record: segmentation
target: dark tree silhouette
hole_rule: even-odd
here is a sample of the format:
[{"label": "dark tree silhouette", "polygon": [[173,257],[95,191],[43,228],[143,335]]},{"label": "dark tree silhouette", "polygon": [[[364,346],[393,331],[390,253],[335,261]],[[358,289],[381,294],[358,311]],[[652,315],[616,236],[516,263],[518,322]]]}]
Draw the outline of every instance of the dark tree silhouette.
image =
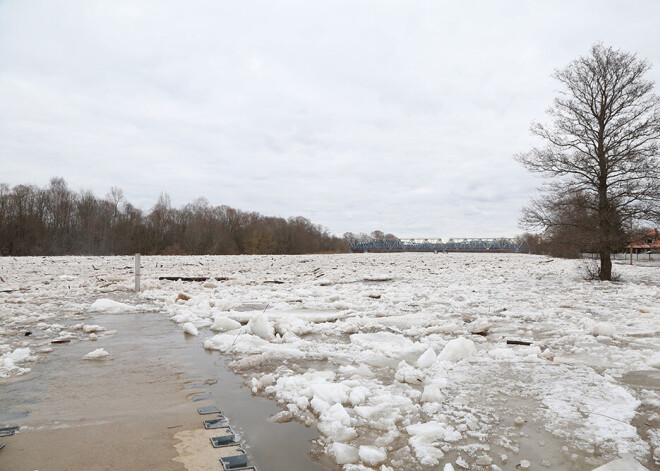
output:
[{"label": "dark tree silhouette", "polygon": [[528,228],[541,228],[581,238],[583,243],[600,255],[599,280],[612,280],[611,254],[622,249],[628,240],[623,227],[633,218],[638,221],[658,220],[660,199],[660,159],[658,155],[658,141],[660,137],[660,101],[653,91],[654,83],[643,78],[651,65],[634,54],[595,44],[587,55],[571,62],[566,68],[556,71],[553,76],[562,84],[563,89],[547,112],[552,120],[552,125],[533,123],[531,131],[545,141],[545,147],[533,149],[515,157],[529,170],[540,174],[547,179],[541,195],[523,210],[522,225]]},{"label": "dark tree silhouette", "polygon": [[52,178],[49,187],[43,189],[30,185],[18,185],[12,188],[0,182],[0,255],[69,255],[74,254],[97,255],[132,254],[138,252],[146,254],[291,254],[325,252],[346,252],[350,248],[345,240],[329,234],[327,230],[301,217],[290,218],[266,217],[254,212],[245,212],[225,206],[212,207],[206,199],[200,198],[180,209],[172,208],[168,195],[163,192],[149,213],[145,214],[125,200],[122,190],[114,186],[104,199],[99,199],[90,191],[72,192],[62,178]]}]

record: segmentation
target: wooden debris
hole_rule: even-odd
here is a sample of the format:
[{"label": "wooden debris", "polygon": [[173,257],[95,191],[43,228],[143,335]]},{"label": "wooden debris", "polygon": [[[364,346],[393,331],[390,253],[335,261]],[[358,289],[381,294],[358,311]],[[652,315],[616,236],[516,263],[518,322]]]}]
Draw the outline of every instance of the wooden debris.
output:
[{"label": "wooden debris", "polygon": [[506,343],[509,345],[519,345],[528,346],[532,345],[532,342],[528,341],[519,340],[515,340],[507,339]]},{"label": "wooden debris", "polygon": [[213,279],[217,281],[226,281],[230,279],[227,277],[207,277],[201,276],[197,277],[177,276],[161,276],[157,278],[162,281],[162,280],[171,281],[194,282],[203,282],[208,280]]},{"label": "wooden debris", "polygon": [[178,281],[187,282],[198,282],[207,281],[209,277],[195,277],[173,276],[162,276],[158,278],[160,279],[158,280]]},{"label": "wooden debris", "polygon": [[488,334],[487,330],[485,331],[480,331],[470,332],[472,335],[487,336]]}]

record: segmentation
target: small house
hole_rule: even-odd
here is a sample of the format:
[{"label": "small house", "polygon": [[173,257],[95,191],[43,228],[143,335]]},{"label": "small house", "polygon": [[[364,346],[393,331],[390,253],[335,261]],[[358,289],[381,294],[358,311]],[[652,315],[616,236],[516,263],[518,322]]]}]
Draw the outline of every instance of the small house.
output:
[{"label": "small house", "polygon": [[639,254],[646,253],[660,253],[660,236],[658,228],[648,231],[634,241],[625,248],[628,252],[632,247],[633,253]]}]

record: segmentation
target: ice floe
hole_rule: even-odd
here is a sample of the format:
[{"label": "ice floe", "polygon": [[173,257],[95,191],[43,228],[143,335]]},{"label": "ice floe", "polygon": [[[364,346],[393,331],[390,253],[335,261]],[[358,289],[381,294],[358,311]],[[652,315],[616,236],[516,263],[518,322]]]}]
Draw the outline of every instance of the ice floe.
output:
[{"label": "ice floe", "polygon": [[[318,448],[346,471],[373,469],[464,469],[485,466],[509,468],[530,460],[530,468],[561,468],[575,456],[587,470],[629,452],[639,461],[649,460],[660,443],[660,435],[652,430],[642,436],[635,424],[660,420],[660,400],[650,386],[633,385],[625,381],[626,374],[660,369],[660,267],[614,265],[624,279],[619,284],[583,281],[575,261],[524,255],[484,254],[350,254],[301,256],[143,257],[142,293],[133,294],[130,257],[0,258],[0,272],[10,288],[0,294],[0,374],[3,378],[27,372],[31,363],[51,351],[58,341],[85,341],[109,335],[93,316],[139,312],[146,309],[162,312],[183,330],[198,333],[200,346],[226,355],[232,369],[245,375],[252,392],[277,400],[286,417],[319,427]],[[159,276],[172,274],[191,277],[208,276],[211,282],[160,281]],[[538,447],[539,439],[554,446]]]}]

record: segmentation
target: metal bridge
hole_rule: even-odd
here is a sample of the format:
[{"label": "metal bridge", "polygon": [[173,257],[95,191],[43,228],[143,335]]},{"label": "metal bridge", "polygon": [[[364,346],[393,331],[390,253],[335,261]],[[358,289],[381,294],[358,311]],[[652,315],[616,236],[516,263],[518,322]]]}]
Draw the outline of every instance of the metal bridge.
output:
[{"label": "metal bridge", "polygon": [[441,239],[422,238],[424,239],[359,239],[349,240],[352,252],[373,252],[377,253],[400,252],[456,252],[509,253],[523,253],[528,252],[528,248],[521,240],[509,238],[453,238],[444,243]]}]

